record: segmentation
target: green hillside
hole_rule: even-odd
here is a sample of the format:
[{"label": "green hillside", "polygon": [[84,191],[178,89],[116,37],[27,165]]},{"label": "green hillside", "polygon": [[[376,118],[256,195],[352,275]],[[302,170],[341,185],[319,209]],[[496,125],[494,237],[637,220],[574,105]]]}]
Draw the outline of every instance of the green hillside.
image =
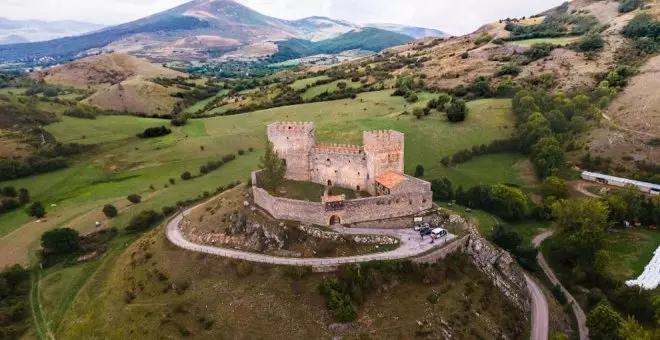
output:
[{"label": "green hillside", "polygon": [[290,39],[278,43],[279,51],[271,57],[271,62],[281,62],[287,60],[320,54],[335,54],[350,50],[359,49],[377,52],[390,47],[406,44],[415,39],[406,35],[375,28],[364,28],[366,29],[352,31],[335,38],[316,42],[300,39]]}]

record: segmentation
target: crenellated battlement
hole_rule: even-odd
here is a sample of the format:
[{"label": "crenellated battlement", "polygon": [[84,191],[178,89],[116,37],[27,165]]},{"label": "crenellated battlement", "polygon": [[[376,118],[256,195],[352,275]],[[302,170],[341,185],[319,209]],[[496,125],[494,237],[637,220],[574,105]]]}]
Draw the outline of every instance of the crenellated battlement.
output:
[{"label": "crenellated battlement", "polygon": [[314,128],[314,124],[311,122],[276,122],[268,125],[268,132],[271,133],[307,133],[311,132]]},{"label": "crenellated battlement", "polygon": [[329,143],[331,144],[318,144],[313,147],[314,152],[336,153],[353,154],[358,154],[362,153],[362,149],[359,145],[341,144],[336,144]]},{"label": "crenellated battlement", "polygon": [[400,151],[403,150],[404,144],[404,134],[400,132],[392,130],[378,130],[374,131],[365,131],[363,134],[363,138],[364,148],[366,152]]}]

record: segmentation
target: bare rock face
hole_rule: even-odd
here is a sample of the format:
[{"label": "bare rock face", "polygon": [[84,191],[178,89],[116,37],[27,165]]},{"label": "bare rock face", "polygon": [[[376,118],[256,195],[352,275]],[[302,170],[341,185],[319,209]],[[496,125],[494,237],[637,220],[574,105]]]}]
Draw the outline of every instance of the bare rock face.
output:
[{"label": "bare rock face", "polygon": [[470,256],[477,267],[490,277],[494,285],[500,289],[515,305],[523,310],[526,317],[530,312],[530,303],[531,299],[523,272],[509,253],[494,246],[480,236],[472,234],[467,241],[464,252]]}]

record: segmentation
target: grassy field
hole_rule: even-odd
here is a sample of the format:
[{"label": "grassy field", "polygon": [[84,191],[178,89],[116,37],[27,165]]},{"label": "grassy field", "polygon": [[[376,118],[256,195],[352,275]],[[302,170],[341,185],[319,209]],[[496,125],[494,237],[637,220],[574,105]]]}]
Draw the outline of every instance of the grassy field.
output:
[{"label": "grassy field", "polygon": [[[285,195],[280,192],[274,194],[278,196],[292,199],[309,201],[314,202],[321,202],[325,189],[324,185],[309,182],[287,181],[279,188],[285,192]],[[358,196],[354,190],[337,187],[333,187],[330,191],[330,195],[345,195],[346,199],[354,199]],[[368,196],[368,193],[361,193],[362,197]]]},{"label": "grassy field", "polygon": [[[107,202],[123,202],[127,194],[138,193],[144,197],[143,202],[135,206],[127,206],[116,219],[106,222],[122,229],[129,218],[143,209],[157,209],[173,205],[179,200],[192,198],[235,180],[245,180],[250,172],[256,168],[266,140],[265,126],[274,121],[311,121],[315,122],[317,139],[322,142],[361,143],[363,130],[393,129],[406,133],[406,173],[413,173],[417,164],[422,164],[429,173],[441,176],[444,169],[438,162],[444,157],[463,149],[509,136],[513,129],[509,100],[492,99],[469,102],[470,113],[466,121],[460,124],[450,124],[442,114],[435,112],[421,120],[400,113],[416,106],[423,106],[433,95],[421,92],[419,102],[413,105],[407,104],[403,98],[390,96],[391,90],[359,94],[357,99],[283,107],[237,115],[191,120],[184,128],[174,128],[172,134],[155,139],[138,139],[135,134],[151,126],[167,125],[168,121],[128,116],[104,116],[92,121],[63,116],[62,121],[45,127],[53,136],[62,142],[76,142],[95,145],[93,154],[76,161],[70,168],[51,173],[8,182],[1,184],[28,188],[33,198],[45,204],[49,213],[46,221],[35,225],[31,232],[11,234],[0,239],[0,244],[15,248],[33,245],[42,231],[64,224],[84,231],[98,219],[104,219],[97,211]],[[251,147],[257,149],[208,175],[185,182],[179,180],[179,175],[186,170],[196,174],[202,164]],[[0,234],[7,235],[29,220],[22,211],[0,216]],[[26,249],[17,255],[6,258],[25,260]],[[170,177],[178,181],[174,187],[165,187]]]},{"label": "grassy field", "polygon": [[292,88],[296,90],[304,89],[307,85],[311,85],[317,81],[329,79],[329,77],[324,75],[315,77],[301,79],[294,82],[293,84],[289,85]]},{"label": "grassy field", "polygon": [[556,38],[543,38],[523,40],[506,42],[506,45],[516,45],[520,46],[529,47],[535,44],[542,43],[547,43],[564,46],[579,40],[581,37],[560,37]]},{"label": "grassy field", "polygon": [[303,99],[310,99],[315,97],[326,91],[330,93],[340,90],[337,86],[338,83],[342,82],[346,84],[347,88],[357,88],[361,87],[361,82],[353,82],[349,80],[338,80],[331,83],[326,84],[312,87],[310,88],[302,95]]},{"label": "grassy field", "polygon": [[639,229],[628,229],[626,230],[613,230],[607,233],[604,249],[609,253],[612,264],[608,267],[610,272],[615,278],[622,280],[627,280],[636,278],[643,272],[644,268],[653,257],[653,252],[657,249],[660,244],[660,232],[656,231]]},{"label": "grassy field", "polygon": [[230,91],[225,89],[226,90],[221,90],[219,93],[212,97],[205,99],[194,104],[188,107],[183,111],[186,113],[195,113],[201,110],[203,110],[206,105],[211,102],[222,96],[226,95]]},{"label": "grassy field", "polygon": [[486,184],[507,183],[522,186],[526,185],[519,171],[516,170],[516,165],[526,158],[522,155],[514,154],[491,154],[477,157],[468,162],[451,167],[437,167],[430,171],[425,171],[425,178],[436,178],[447,177],[456,187],[462,185],[465,189],[478,184]]}]

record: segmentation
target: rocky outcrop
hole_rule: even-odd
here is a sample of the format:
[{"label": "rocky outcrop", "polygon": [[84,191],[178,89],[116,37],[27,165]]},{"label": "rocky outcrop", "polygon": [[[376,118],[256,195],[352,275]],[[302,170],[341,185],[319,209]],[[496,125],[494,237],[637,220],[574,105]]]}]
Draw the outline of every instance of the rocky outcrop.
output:
[{"label": "rocky outcrop", "polygon": [[477,267],[487,275],[492,280],[493,284],[501,290],[515,305],[523,310],[526,316],[530,314],[530,304],[531,298],[527,286],[523,271],[509,253],[492,245],[479,235],[474,233],[469,236],[465,246],[463,252],[469,255]]},{"label": "rocky outcrop", "polygon": [[340,243],[344,243],[351,241],[357,244],[374,245],[395,245],[400,243],[396,238],[384,235],[349,235],[332,232],[328,232],[312,226],[301,225],[299,229],[310,236],[321,239],[328,240]]}]

